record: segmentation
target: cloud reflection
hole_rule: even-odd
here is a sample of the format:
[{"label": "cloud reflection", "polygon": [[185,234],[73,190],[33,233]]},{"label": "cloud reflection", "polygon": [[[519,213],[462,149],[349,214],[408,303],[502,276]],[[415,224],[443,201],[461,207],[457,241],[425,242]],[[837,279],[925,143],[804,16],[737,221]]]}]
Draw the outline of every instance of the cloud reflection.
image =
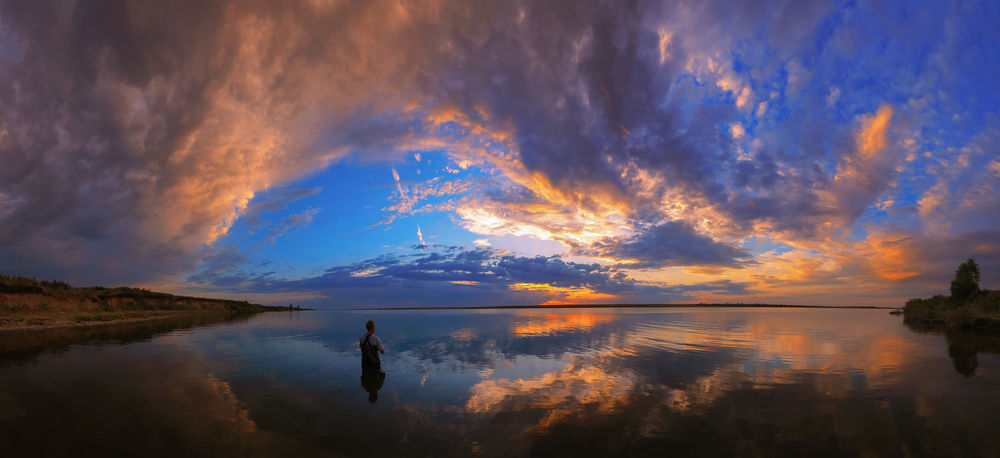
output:
[{"label": "cloud reflection", "polygon": [[511,326],[510,331],[514,336],[534,336],[551,335],[564,332],[572,332],[585,331],[598,324],[610,322],[615,319],[615,314],[583,313],[518,313],[518,317],[531,317],[526,321],[517,321]]},{"label": "cloud reflection", "polygon": [[[719,311],[685,311],[681,313],[644,315],[648,323],[623,314],[529,314],[531,321],[515,321],[510,328],[511,335],[529,338],[556,336],[561,340],[582,339],[573,350],[558,356],[566,367],[521,378],[498,377],[491,373],[470,388],[465,408],[471,413],[495,415],[500,412],[539,408],[548,412],[524,431],[537,431],[582,415],[604,415],[615,411],[635,409],[636,403],[649,404],[673,413],[702,412],[738,390],[773,390],[806,382],[825,396],[846,396],[859,389],[877,389],[901,383],[910,364],[909,357],[919,351],[915,341],[896,333],[883,334],[881,325],[868,325],[840,312],[788,310],[773,312],[751,310],[730,313]],[[606,324],[603,333],[612,334],[595,349],[589,337],[597,324]],[[830,331],[840,325],[854,327],[849,337]],[[709,364],[700,366],[691,364],[701,358]],[[831,320],[840,324],[827,327]],[[688,371],[701,366],[701,372]]]},{"label": "cloud reflection", "polygon": [[[152,445],[181,454],[205,450],[216,456],[341,453],[347,455],[405,456],[433,450],[437,455],[540,455],[598,453],[652,455],[668,450],[693,450],[712,455],[812,455],[826,453],[895,455],[909,449],[920,455],[953,455],[965,449],[989,450],[998,445],[988,432],[1000,399],[991,390],[996,384],[995,358],[982,358],[975,373],[955,374],[942,338],[911,333],[894,318],[879,310],[687,309],[637,309],[587,312],[495,311],[386,311],[314,312],[323,326],[295,326],[301,315],[269,314],[236,325],[185,329],[133,345],[101,347],[74,345],[64,352],[40,354],[33,365],[0,368],[0,426],[9,433],[9,449],[69,453],[65,447],[89,444],[93,450],[140,451]],[[413,326],[392,343],[384,366],[389,374],[376,404],[367,403],[359,387],[356,337],[371,314],[383,330]],[[70,441],[44,441],[55,424]],[[968,356],[970,342],[951,342],[962,347],[951,356]],[[158,442],[164,429],[181,441]]]}]

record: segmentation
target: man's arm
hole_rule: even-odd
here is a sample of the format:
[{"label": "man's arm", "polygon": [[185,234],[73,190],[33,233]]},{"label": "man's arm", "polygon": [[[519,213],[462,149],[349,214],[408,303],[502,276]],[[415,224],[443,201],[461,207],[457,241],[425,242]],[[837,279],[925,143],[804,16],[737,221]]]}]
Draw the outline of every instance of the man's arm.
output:
[{"label": "man's arm", "polygon": [[385,348],[381,340],[376,337],[376,339],[377,347],[381,354],[385,354]]}]

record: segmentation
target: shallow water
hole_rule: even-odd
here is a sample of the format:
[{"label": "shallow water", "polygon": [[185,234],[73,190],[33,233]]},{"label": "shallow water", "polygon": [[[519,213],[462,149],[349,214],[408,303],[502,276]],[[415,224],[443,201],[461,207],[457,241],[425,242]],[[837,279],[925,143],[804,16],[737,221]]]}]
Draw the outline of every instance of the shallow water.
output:
[{"label": "shallow water", "polygon": [[[315,311],[259,314],[247,319],[209,323],[182,323],[56,336],[53,340],[0,335],[0,443],[5,456],[116,455],[137,456],[508,456],[512,455],[571,456],[1000,456],[1000,433],[995,422],[1000,411],[1000,358],[976,338],[914,331],[884,310],[727,308],[388,311]],[[357,342],[366,319],[374,319],[388,350],[382,361],[386,374],[379,390],[378,376],[363,379]]]}]

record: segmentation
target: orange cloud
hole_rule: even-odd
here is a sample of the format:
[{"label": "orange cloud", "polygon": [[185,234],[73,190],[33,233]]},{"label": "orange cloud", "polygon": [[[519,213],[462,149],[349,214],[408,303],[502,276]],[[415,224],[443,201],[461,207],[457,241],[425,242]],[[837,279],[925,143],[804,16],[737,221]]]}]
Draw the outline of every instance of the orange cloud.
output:
[{"label": "orange cloud", "polygon": [[887,143],[886,133],[893,115],[893,109],[887,105],[881,105],[874,115],[863,117],[862,127],[858,134],[856,141],[859,154],[862,158],[868,159],[886,149]]},{"label": "orange cloud", "polygon": [[862,258],[867,260],[872,273],[885,280],[896,281],[919,275],[924,270],[915,250],[910,243],[910,237],[904,234],[897,234],[877,232],[869,235],[866,239],[859,243],[859,250]]},{"label": "orange cloud", "polygon": [[556,286],[546,283],[533,283],[522,282],[509,285],[510,289],[516,291],[524,291],[538,293],[556,297],[545,302],[541,305],[569,304],[593,302],[599,300],[616,298],[618,296],[611,294],[597,292],[588,287],[582,286],[576,286],[568,287]]},{"label": "orange cloud", "polygon": [[875,168],[887,159],[881,156],[888,146],[887,134],[893,115],[893,109],[888,105],[883,105],[872,115],[862,116],[859,129],[855,139],[856,150],[853,155],[845,156],[837,168],[837,172],[834,179],[841,185],[840,189],[845,191],[849,187],[862,187],[866,189],[873,187],[886,177],[878,175],[880,171]]}]

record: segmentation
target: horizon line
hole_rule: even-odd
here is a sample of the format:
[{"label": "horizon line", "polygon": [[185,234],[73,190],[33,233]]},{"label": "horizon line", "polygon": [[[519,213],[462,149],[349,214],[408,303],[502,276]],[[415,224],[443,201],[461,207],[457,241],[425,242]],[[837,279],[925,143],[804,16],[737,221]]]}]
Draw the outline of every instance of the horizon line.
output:
[{"label": "horizon line", "polygon": [[340,310],[344,311],[365,310],[420,310],[487,309],[542,309],[551,308],[555,309],[578,308],[672,308],[695,307],[718,308],[730,307],[734,308],[741,307],[768,308],[811,308],[834,309],[879,309],[894,310],[902,307],[867,305],[851,306],[841,305],[810,305],[788,304],[758,304],[724,303],[674,304],[669,303],[659,304],[650,304],[580,304],[514,305],[459,306],[435,306],[371,307],[325,308],[310,307],[311,310]]}]

